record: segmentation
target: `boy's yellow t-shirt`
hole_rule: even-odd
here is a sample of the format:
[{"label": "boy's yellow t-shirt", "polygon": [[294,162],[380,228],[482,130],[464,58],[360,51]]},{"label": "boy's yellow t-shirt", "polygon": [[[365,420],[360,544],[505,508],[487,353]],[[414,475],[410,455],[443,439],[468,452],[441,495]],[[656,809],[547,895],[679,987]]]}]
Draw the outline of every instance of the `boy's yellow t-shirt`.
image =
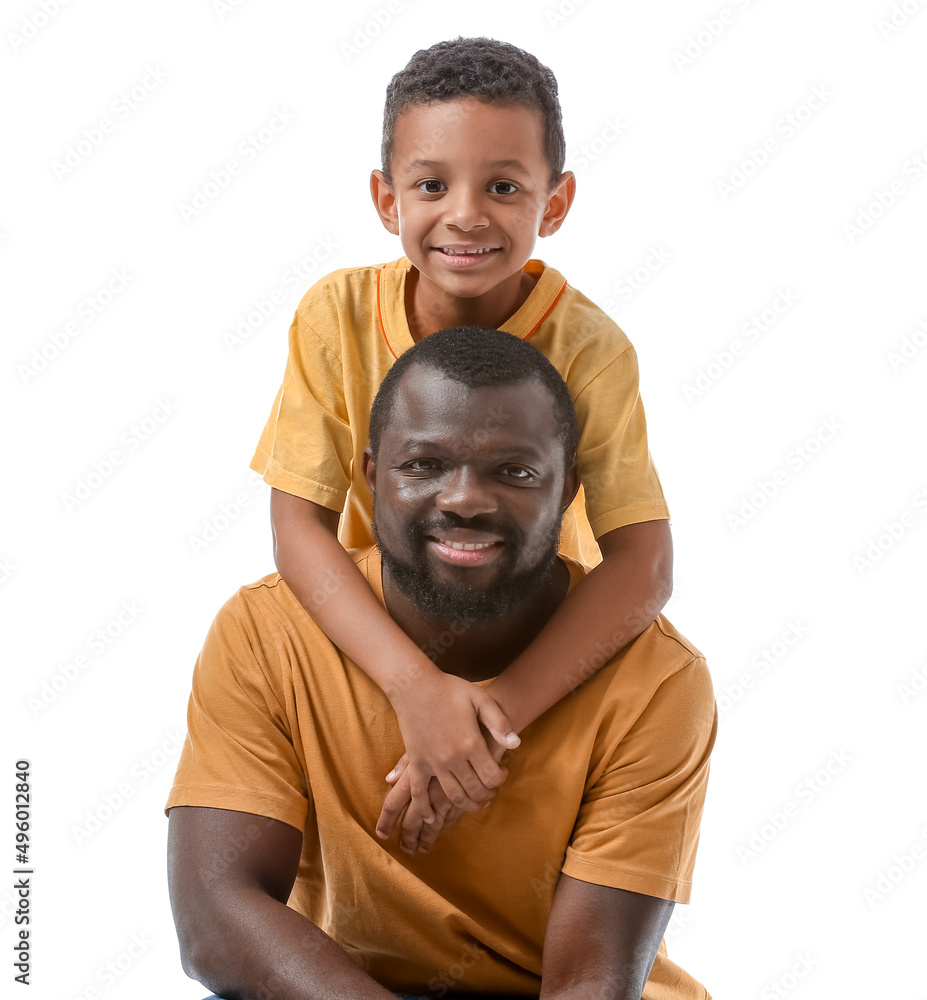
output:
[{"label": "boy's yellow t-shirt", "polygon": [[[276,573],[240,590],[216,616],[196,665],[188,715],[188,736],[167,805],[224,809],[269,817],[303,832],[302,860],[288,904],[318,925],[381,983],[396,991],[440,996],[446,991],[537,997],[545,932],[560,872],[585,882],[688,903],[717,718],[711,682],[703,656],[662,616],[583,684],[524,730],[522,746],[506,762],[510,775],[488,809],[463,816],[440,836],[431,852],[409,857],[400,851],[396,836],[384,843],[373,832],[388,787],[382,778],[402,753],[402,736],[384,692],[329,641]],[[644,1000],[705,1000],[705,988],[670,959],[662,946],[643,994]],[[382,602],[381,561],[375,548],[354,553],[355,561]],[[201,878],[221,877],[235,859],[217,855]],[[582,580],[583,568],[568,562],[572,586]]]},{"label": "boy's yellow t-shirt", "polygon": [[[372,502],[362,475],[361,456],[368,443],[369,412],[379,384],[396,358],[414,345],[405,312],[405,281],[412,263],[403,258],[387,264],[334,271],[315,284],[300,302],[290,329],[288,357],[284,379],[250,465],[273,487],[343,513],[338,534],[345,547],[358,548],[372,544]],[[595,538],[626,524],[670,517],[648,448],[645,417],[639,394],[637,356],[625,334],[602,310],[566,282],[560,272],[534,259],[523,269],[537,281],[527,300],[500,329],[528,340],[546,356],[566,380],[575,405],[581,434],[578,455],[583,487],[564,519],[561,550],[591,567],[601,560]]]}]

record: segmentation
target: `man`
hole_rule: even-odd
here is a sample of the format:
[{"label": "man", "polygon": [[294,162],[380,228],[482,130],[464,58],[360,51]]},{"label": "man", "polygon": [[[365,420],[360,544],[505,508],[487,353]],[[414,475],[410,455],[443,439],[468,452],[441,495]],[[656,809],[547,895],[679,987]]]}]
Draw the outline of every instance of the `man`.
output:
[{"label": "man", "polygon": [[[375,836],[384,773],[402,752],[400,732],[385,695],[328,641],[276,574],[241,590],[218,614],[197,664],[189,713],[189,734],[169,803],[171,896],[186,971],[217,992],[236,997],[389,999],[391,991],[439,997],[457,993],[575,998],[706,997],[704,988],[670,961],[660,943],[675,901],[687,902],[716,719],[705,660],[661,617],[596,673],[577,664],[577,689],[523,731],[523,745],[506,763],[508,778],[491,803],[439,833],[403,830],[398,844]],[[570,397],[560,376],[535,348],[508,334],[467,327],[431,334],[400,358],[385,379],[373,407],[364,475],[374,497],[375,548],[354,557],[398,624],[462,684],[490,682],[541,630],[583,571],[556,556],[560,520],[578,487],[576,422]],[[399,843],[433,847],[407,854]]]}]

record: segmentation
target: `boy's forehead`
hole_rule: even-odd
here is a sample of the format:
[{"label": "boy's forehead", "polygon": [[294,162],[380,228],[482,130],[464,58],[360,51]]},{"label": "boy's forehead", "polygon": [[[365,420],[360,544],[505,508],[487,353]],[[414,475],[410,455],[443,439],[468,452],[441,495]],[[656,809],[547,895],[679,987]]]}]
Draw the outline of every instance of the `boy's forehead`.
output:
[{"label": "boy's forehead", "polygon": [[543,119],[539,109],[511,101],[486,101],[471,96],[444,101],[430,101],[409,105],[397,117],[392,169],[408,170],[431,165],[443,164],[463,157],[499,167],[520,165],[528,169],[547,163],[544,150]]}]

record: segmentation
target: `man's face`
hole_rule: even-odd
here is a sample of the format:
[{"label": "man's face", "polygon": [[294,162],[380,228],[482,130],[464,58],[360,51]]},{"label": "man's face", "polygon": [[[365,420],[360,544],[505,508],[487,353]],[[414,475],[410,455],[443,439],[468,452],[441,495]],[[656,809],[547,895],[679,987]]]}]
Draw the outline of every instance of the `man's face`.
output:
[{"label": "man's face", "polygon": [[537,238],[555,232],[566,213],[557,194],[564,184],[572,184],[572,174],[552,191],[549,165],[544,154],[541,112],[516,103],[488,103],[471,97],[414,106],[402,113],[396,124],[390,186],[374,171],[391,195],[383,201],[375,196],[383,224],[401,238],[404,252],[418,270],[431,293],[463,298],[481,297],[507,283],[518,284],[525,264],[530,258]]},{"label": "man's face", "polygon": [[375,460],[365,456],[365,474],[374,497],[374,529],[389,579],[427,616],[447,620],[460,616],[474,622],[498,621],[529,601],[547,581],[556,555],[563,510],[576,491],[576,469],[566,470],[549,391],[537,381],[470,389],[423,365],[413,365],[404,375]]}]

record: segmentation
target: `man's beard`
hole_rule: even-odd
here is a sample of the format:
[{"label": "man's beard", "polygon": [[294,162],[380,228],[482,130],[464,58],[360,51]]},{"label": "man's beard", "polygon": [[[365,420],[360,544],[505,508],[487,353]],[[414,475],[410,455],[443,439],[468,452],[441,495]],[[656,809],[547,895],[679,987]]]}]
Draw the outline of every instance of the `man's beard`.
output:
[{"label": "man's beard", "polygon": [[[511,568],[524,548],[524,534],[516,527],[504,532],[486,519],[478,517],[464,521],[452,514],[436,516],[410,527],[409,534],[412,562],[406,564],[385,547],[376,528],[376,516],[374,511],[374,534],[385,568],[400,591],[412,601],[423,614],[441,621],[465,621],[471,624],[489,624],[502,621],[531,602],[549,580],[552,567],[556,561],[560,534],[560,522],[554,522],[537,544],[535,565],[515,573]],[[451,583],[435,579],[426,551],[426,536],[439,537],[449,530],[462,526],[501,536],[505,549],[496,564],[497,580],[487,588],[475,588],[465,582],[466,570],[462,570],[460,582]]]}]

